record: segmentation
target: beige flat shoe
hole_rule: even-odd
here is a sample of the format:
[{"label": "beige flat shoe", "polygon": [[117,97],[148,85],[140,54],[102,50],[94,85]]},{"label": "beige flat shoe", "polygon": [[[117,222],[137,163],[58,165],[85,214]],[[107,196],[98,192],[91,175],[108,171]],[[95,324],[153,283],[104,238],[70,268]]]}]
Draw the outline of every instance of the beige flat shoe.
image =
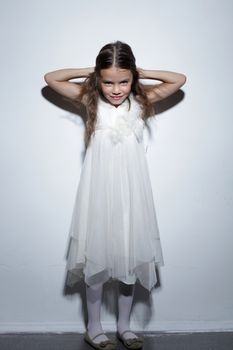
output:
[{"label": "beige flat shoe", "polygon": [[104,341],[98,342],[100,343],[94,343],[96,342],[92,341],[100,335],[104,334],[106,333],[100,333],[95,336],[91,339],[88,334],[87,331],[84,336],[84,340],[95,349],[100,350],[112,350],[116,349],[116,346],[117,344],[115,340],[111,340],[111,339]]},{"label": "beige flat shoe", "polygon": [[132,332],[131,330],[127,330],[121,333],[117,332],[117,336],[119,340],[123,343],[126,348],[131,349],[141,349],[143,347],[143,343],[144,341],[143,337],[130,338],[128,339],[124,338],[124,334],[127,332]]}]

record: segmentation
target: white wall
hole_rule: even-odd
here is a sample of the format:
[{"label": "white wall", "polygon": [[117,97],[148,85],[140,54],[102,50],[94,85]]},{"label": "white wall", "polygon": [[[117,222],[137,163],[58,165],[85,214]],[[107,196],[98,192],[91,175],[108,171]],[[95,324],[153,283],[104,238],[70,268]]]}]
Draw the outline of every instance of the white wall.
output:
[{"label": "white wall", "polygon": [[[64,294],[65,257],[69,226],[82,162],[81,155],[83,148],[83,126],[80,118],[76,118],[67,111],[47,101],[40,92],[44,86],[43,75],[48,71],[66,67],[81,67],[94,65],[95,58],[99,50],[105,43],[119,39],[130,43],[137,58],[138,66],[154,69],[174,70],[186,74],[188,79],[183,89],[185,96],[180,103],[159,115],[157,121],[152,123],[153,136],[147,153],[156,205],[165,262],[165,266],[160,269],[161,287],[154,289],[149,300],[140,287],[137,292],[137,302],[133,310],[132,325],[137,329],[174,331],[211,329],[216,330],[233,329],[232,179],[233,175],[232,155],[232,38],[233,23],[231,16],[233,9],[232,1],[200,0],[186,1],[150,0],[86,1],[82,0],[50,1],[9,0],[0,3],[1,69],[1,175],[0,296],[0,331],[84,331],[80,293]],[[115,329],[114,315],[105,303],[102,313],[104,328]],[[106,303],[112,303],[111,293],[106,293]]]}]

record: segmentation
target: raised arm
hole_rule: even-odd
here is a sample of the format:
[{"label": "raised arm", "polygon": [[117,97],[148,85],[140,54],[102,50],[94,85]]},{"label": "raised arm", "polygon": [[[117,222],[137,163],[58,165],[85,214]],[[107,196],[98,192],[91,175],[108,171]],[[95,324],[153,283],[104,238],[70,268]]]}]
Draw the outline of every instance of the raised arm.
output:
[{"label": "raised arm", "polygon": [[70,81],[71,79],[84,78],[86,77],[94,71],[94,67],[89,67],[87,68],[80,68],[76,69],[74,68],[66,69],[62,69],[46,73],[44,77],[44,78],[47,84],[54,90],[62,95],[71,99],[78,99],[81,92],[81,87],[80,85]]},{"label": "raised arm", "polygon": [[169,71],[153,70],[146,70],[138,67],[139,77],[141,79],[150,79],[162,81],[162,83],[158,83],[153,85],[144,85],[145,91],[150,102],[154,103],[167,97],[178,91],[180,87],[184,85],[186,81],[186,75]]}]

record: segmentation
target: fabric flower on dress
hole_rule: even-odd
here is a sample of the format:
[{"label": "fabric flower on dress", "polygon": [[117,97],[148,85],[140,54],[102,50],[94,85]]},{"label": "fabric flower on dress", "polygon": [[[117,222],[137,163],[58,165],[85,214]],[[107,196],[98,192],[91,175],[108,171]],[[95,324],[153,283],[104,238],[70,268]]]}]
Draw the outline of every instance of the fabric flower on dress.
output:
[{"label": "fabric flower on dress", "polygon": [[138,142],[141,142],[143,135],[144,121],[140,118],[130,119],[124,116],[119,116],[109,125],[110,137],[113,143],[116,144],[120,142],[123,142],[125,138],[133,134],[135,134],[136,138],[137,138]]}]

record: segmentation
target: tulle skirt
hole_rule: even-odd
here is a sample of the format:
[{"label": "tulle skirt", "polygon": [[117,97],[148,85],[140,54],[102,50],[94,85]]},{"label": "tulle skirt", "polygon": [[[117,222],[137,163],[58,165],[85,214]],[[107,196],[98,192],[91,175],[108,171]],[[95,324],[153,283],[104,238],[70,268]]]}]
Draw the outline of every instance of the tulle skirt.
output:
[{"label": "tulle skirt", "polygon": [[67,255],[67,285],[72,286],[82,279],[89,285],[114,279],[119,280],[127,284],[133,284],[138,280],[142,286],[149,290],[157,283],[155,265],[163,265],[163,260],[160,239],[146,157],[143,142],[138,142],[134,135],[129,136],[122,142],[115,144],[107,137],[105,130],[97,130],[92,136],[91,141],[87,149],[81,173],[80,180],[75,200],[69,235],[69,245]]}]

